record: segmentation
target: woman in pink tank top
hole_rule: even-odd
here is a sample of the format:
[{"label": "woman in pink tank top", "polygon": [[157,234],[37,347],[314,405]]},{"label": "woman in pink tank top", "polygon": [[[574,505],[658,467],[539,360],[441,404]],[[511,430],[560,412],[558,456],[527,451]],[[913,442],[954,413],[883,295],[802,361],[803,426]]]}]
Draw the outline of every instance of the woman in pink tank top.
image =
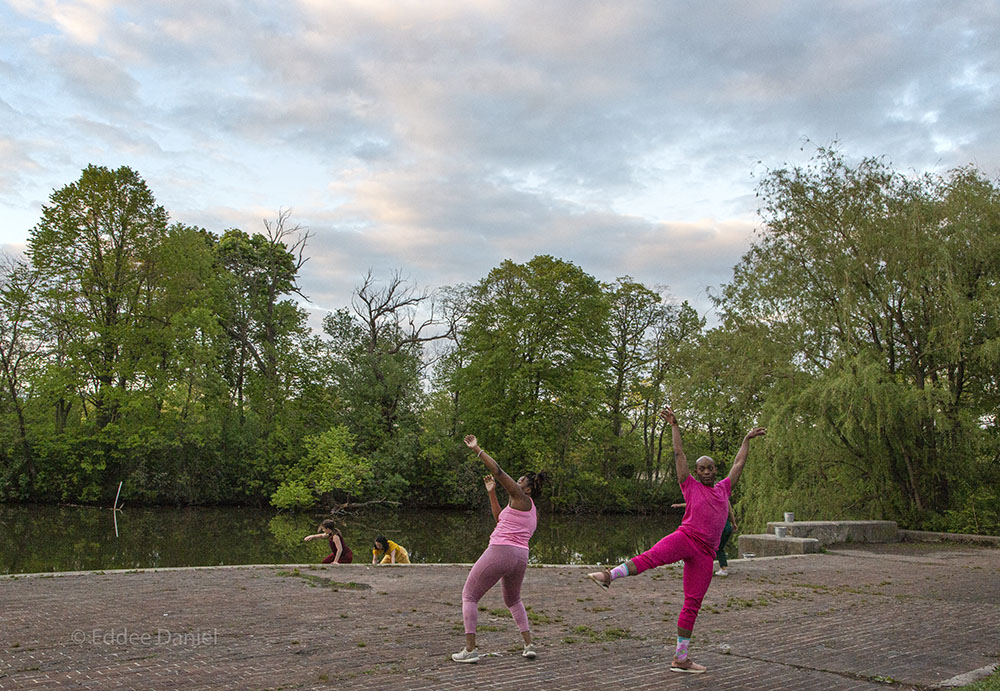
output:
[{"label": "woman in pink tank top", "polygon": [[[478,618],[478,602],[488,590],[501,580],[504,601],[520,631],[524,642],[523,657],[531,659],[536,657],[526,610],[521,600],[520,592],[528,561],[529,541],[537,526],[537,514],[532,495],[537,492],[544,474],[529,473],[515,481],[499,467],[496,461],[481,449],[474,435],[467,435],[464,440],[467,446],[476,452],[491,474],[484,479],[493,515],[497,524],[490,537],[489,545],[472,568],[463,589],[463,617],[466,639],[465,649],[451,656],[455,662],[474,663],[479,659],[476,643],[476,626]],[[508,492],[509,505],[501,510],[495,491],[497,482]]]}]

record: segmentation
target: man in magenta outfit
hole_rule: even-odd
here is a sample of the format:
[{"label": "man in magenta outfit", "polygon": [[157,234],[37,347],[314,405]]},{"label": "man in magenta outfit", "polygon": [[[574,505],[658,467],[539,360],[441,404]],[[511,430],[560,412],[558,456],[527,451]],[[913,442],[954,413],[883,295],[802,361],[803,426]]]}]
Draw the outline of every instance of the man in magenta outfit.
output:
[{"label": "man in magenta outfit", "polygon": [[647,551],[612,569],[589,574],[590,578],[606,590],[616,578],[635,575],[651,568],[683,560],[683,578],[684,604],[677,621],[677,645],[671,668],[675,672],[700,673],[707,669],[688,658],[688,648],[695,620],[712,578],[714,557],[728,516],[729,499],[733,486],[739,479],[748,456],[750,440],[766,433],[765,428],[754,428],[745,436],[727,477],[715,484],[716,468],[713,458],[702,456],[696,462],[695,476],[691,475],[682,446],[679,427],[674,413],[668,406],[659,414],[671,427],[677,478],[686,504],[685,515],[677,530],[662,539]]}]

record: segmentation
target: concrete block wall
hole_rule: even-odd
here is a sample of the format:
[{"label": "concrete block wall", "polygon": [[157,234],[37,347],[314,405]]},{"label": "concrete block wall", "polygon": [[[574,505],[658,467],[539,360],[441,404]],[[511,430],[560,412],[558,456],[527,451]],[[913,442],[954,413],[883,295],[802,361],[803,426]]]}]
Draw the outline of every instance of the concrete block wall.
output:
[{"label": "concrete block wall", "polygon": [[767,533],[774,534],[776,526],[785,526],[788,537],[815,538],[823,545],[838,543],[877,543],[896,542],[900,540],[898,525],[893,521],[820,521],[768,522]]},{"label": "concrete block wall", "polygon": [[[750,554],[757,556],[778,556],[782,555],[816,553],[825,545],[837,543],[876,543],[895,542],[900,540],[900,532],[896,523],[892,521],[798,521],[788,522],[768,522],[766,534],[748,535],[739,535],[738,544],[740,557]],[[775,527],[784,527],[787,535],[779,538],[775,534]]]},{"label": "concrete block wall", "polygon": [[752,555],[757,557],[799,554],[818,553],[821,547],[820,541],[814,538],[792,537],[779,538],[772,534],[752,534],[748,535],[740,535],[738,539],[738,549],[740,558],[746,558]]}]

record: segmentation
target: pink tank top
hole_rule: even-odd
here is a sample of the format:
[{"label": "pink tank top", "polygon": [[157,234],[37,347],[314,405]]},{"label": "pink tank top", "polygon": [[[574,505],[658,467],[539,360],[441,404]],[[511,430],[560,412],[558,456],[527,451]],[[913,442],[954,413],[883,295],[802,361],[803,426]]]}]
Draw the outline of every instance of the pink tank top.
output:
[{"label": "pink tank top", "polygon": [[537,526],[537,514],[533,500],[529,511],[516,510],[509,505],[500,512],[497,524],[490,537],[489,545],[508,545],[528,549],[529,541]]}]

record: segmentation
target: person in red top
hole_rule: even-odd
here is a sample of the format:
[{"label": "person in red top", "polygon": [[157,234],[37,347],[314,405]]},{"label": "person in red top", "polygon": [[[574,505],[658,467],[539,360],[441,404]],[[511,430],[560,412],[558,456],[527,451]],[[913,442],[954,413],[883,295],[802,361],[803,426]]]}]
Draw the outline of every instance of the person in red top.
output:
[{"label": "person in red top", "polygon": [[695,620],[712,578],[713,562],[728,515],[732,486],[739,479],[748,456],[750,440],[766,433],[765,428],[754,428],[745,436],[727,477],[716,484],[716,465],[712,458],[703,455],[696,462],[695,475],[690,473],[681,442],[680,431],[675,414],[669,406],[659,414],[671,427],[677,477],[686,504],[685,515],[679,528],[645,552],[610,570],[588,574],[593,581],[606,590],[616,578],[635,575],[651,568],[683,560],[683,578],[684,604],[677,621],[677,646],[670,670],[677,672],[702,673],[706,667],[693,662],[688,656],[688,648]]},{"label": "person in red top", "polygon": [[[479,658],[476,642],[476,628],[478,616],[478,603],[482,596],[498,582],[502,582],[503,599],[520,631],[524,642],[523,657],[531,659],[536,657],[526,610],[520,596],[521,587],[528,561],[529,541],[537,526],[537,514],[532,496],[538,492],[544,474],[529,473],[515,481],[499,467],[496,461],[480,448],[475,435],[467,435],[464,439],[467,446],[475,451],[491,474],[484,479],[496,525],[490,537],[489,544],[469,573],[462,594],[466,644],[462,651],[451,656],[454,662],[475,663]],[[497,482],[508,492],[509,505],[501,510],[495,491]]]},{"label": "person in red top", "polygon": [[309,541],[314,539],[327,538],[332,553],[325,558],[322,563],[346,564],[353,561],[353,553],[347,545],[340,530],[336,526],[334,519],[326,519],[319,525],[320,533],[309,535],[304,538],[304,541]]}]

